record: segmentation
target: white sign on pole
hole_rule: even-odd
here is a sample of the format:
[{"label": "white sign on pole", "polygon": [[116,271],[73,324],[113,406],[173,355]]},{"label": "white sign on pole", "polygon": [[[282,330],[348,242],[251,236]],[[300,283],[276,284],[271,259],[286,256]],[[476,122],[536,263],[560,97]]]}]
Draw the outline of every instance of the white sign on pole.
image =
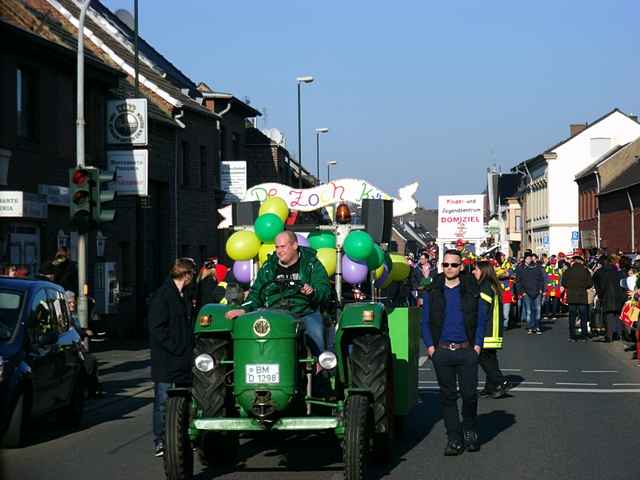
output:
[{"label": "white sign on pole", "polygon": [[143,149],[139,150],[107,151],[108,169],[116,171],[116,190],[119,195],[129,195],[148,196],[148,150]]},{"label": "white sign on pole", "polygon": [[236,202],[242,200],[246,194],[247,186],[247,166],[246,161],[222,161],[220,169],[220,187],[222,191],[226,192],[224,202]]},{"label": "white sign on pole", "polygon": [[147,100],[144,98],[134,98],[136,99],[114,100],[107,102],[107,144],[146,146],[148,141]]},{"label": "white sign on pole", "polygon": [[438,238],[447,238],[482,239],[486,237],[483,220],[484,202],[484,195],[451,195],[447,196],[439,196],[438,203]]},{"label": "white sign on pole", "polygon": [[0,191],[0,217],[27,218],[42,219],[46,219],[48,215],[48,210],[46,201],[44,196],[28,192],[16,191]]}]

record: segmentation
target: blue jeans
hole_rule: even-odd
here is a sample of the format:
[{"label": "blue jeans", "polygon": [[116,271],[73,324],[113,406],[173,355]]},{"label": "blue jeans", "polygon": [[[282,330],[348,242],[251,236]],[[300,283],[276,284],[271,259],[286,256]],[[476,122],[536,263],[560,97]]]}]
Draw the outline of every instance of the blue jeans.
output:
[{"label": "blue jeans", "polygon": [[160,442],[164,443],[165,427],[165,421],[166,403],[168,396],[168,390],[172,387],[171,383],[158,382],[154,384],[154,395],[153,418],[153,423],[154,445],[158,445]]},{"label": "blue jeans", "polygon": [[526,295],[522,298],[523,312],[523,318],[526,320],[528,329],[536,329],[540,328],[540,302],[539,295],[532,297]]},{"label": "blue jeans", "polygon": [[504,303],[503,306],[503,325],[505,329],[508,328],[509,324],[511,305],[511,303]]},{"label": "blue jeans", "polygon": [[306,336],[310,339],[309,346],[313,355],[318,355],[327,348],[325,346],[324,325],[324,321],[319,311],[315,311],[302,317],[304,327]]}]

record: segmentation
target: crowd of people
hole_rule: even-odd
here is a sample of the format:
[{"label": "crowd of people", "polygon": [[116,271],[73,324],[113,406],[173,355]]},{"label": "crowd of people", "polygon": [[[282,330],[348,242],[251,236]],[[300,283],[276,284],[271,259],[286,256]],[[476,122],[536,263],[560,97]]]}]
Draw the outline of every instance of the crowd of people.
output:
[{"label": "crowd of people", "polygon": [[[567,316],[568,322],[568,341],[573,342],[583,342],[595,340],[605,343],[616,342],[625,338],[633,343],[633,357],[639,367],[640,338],[636,327],[640,311],[640,256],[612,255],[578,250],[569,255],[562,253],[539,256],[528,249],[519,258],[509,257],[500,252],[481,259],[487,261],[493,268],[501,286],[502,317],[504,329],[524,325],[529,335],[543,335],[542,320],[551,321]],[[422,293],[438,272],[436,255],[424,249],[415,258],[411,255],[406,258],[412,264],[411,285],[411,300],[419,307],[422,303]],[[470,272],[474,269],[478,259],[461,249],[463,269]]]}]

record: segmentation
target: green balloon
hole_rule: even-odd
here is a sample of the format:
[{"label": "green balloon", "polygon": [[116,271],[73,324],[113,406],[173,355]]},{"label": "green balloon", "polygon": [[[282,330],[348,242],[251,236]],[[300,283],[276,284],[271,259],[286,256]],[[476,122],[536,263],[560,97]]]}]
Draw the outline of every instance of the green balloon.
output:
[{"label": "green balloon", "polygon": [[330,232],[313,232],[309,234],[308,239],[310,247],[318,251],[321,248],[336,248],[336,238],[334,234]]},{"label": "green balloon", "polygon": [[360,261],[366,260],[373,250],[374,244],[373,240],[367,232],[359,230],[357,231],[352,231],[346,238],[344,244],[344,251],[351,260]]},{"label": "green balloon", "polygon": [[255,222],[254,227],[256,235],[264,242],[272,242],[279,233],[283,231],[284,227],[284,223],[280,217],[273,213],[266,213],[258,217]]},{"label": "green balloon", "polygon": [[380,246],[375,243],[373,249],[371,253],[367,258],[367,263],[369,270],[375,270],[381,266],[384,262],[384,253]]}]

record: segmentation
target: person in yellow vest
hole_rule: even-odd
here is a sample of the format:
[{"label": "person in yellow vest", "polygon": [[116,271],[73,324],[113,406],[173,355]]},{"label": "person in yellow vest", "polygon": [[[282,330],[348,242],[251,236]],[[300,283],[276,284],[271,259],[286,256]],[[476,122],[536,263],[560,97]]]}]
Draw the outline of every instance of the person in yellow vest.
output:
[{"label": "person in yellow vest", "polygon": [[499,366],[497,351],[502,348],[503,342],[502,299],[502,286],[497,278],[493,265],[487,261],[479,261],[472,272],[479,285],[481,303],[486,308],[487,318],[483,348],[479,355],[479,363],[486,375],[485,389],[479,393],[483,396],[490,396],[497,399],[505,395],[507,391],[511,386],[509,381],[502,373]]}]

